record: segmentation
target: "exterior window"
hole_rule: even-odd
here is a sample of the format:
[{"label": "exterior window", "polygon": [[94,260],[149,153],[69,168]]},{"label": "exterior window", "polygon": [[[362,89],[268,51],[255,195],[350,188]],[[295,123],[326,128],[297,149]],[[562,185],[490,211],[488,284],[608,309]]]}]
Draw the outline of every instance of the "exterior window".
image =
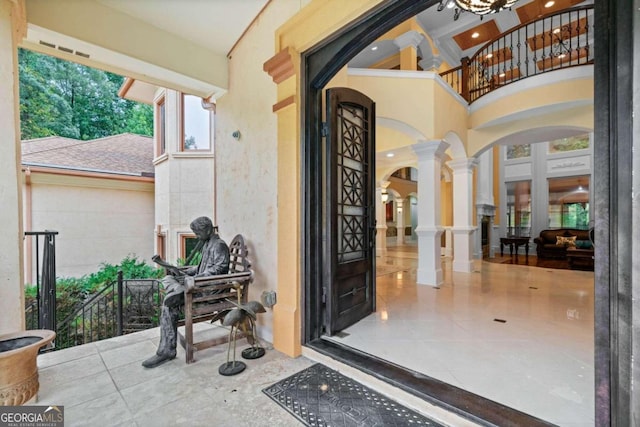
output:
[{"label": "exterior window", "polygon": [[159,231],[156,235],[156,253],[164,260],[166,260],[166,241],[165,234],[160,232]]},{"label": "exterior window", "polygon": [[566,138],[559,139],[554,141],[550,141],[548,145],[548,153],[551,154],[584,149],[589,149],[589,134],[582,135]]},{"label": "exterior window", "polygon": [[[179,266],[184,264],[193,251],[197,244],[198,240],[196,236],[192,234],[180,234],[180,257],[178,261]],[[191,261],[190,265],[195,265],[199,262],[201,255],[197,254]]]},{"label": "exterior window", "polygon": [[531,181],[526,181],[506,182],[507,196],[507,208],[506,213],[507,217],[508,237],[525,237],[530,235],[531,221],[530,215],[531,211]]},{"label": "exterior window", "polygon": [[549,228],[564,228],[589,229],[589,176],[578,176],[576,177],[553,178],[548,180],[549,190]]},{"label": "exterior window", "polygon": [[164,96],[158,100],[155,105],[156,125],[155,134],[156,132],[156,152],[157,156],[160,156],[166,152],[166,129],[165,100]]},{"label": "exterior window", "polygon": [[195,96],[182,94],[182,129],[181,148],[183,151],[200,150],[209,150],[211,145],[210,143],[211,127],[210,112],[202,107],[202,99]]},{"label": "exterior window", "polygon": [[531,156],[531,144],[523,144],[521,145],[511,145],[507,146],[506,155],[506,159],[508,160],[512,159],[527,158]]}]

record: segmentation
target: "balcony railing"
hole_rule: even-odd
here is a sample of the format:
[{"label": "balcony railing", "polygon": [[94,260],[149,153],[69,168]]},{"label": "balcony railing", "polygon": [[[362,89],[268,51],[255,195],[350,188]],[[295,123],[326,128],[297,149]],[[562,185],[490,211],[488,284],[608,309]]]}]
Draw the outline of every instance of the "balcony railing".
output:
[{"label": "balcony railing", "polygon": [[487,43],[471,58],[463,58],[461,66],[451,69],[439,75],[466,100],[471,103],[486,94],[496,89],[525,78],[560,69],[593,63],[594,9],[592,5],[569,9],[554,13],[516,27]]}]

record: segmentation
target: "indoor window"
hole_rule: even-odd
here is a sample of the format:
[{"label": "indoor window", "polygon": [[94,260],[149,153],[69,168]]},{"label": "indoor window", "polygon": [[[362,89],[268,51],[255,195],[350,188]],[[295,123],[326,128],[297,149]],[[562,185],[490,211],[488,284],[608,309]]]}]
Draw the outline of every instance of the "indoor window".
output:
[{"label": "indoor window", "polygon": [[576,177],[569,177],[549,179],[549,208],[548,212],[549,218],[549,228],[564,228],[585,229],[589,229],[589,176],[578,176]]},{"label": "indoor window", "polygon": [[203,108],[201,98],[195,96],[183,94],[182,99],[182,130],[181,147],[183,151],[194,150],[209,150],[210,146],[211,124],[209,111]]},{"label": "indoor window", "polygon": [[506,212],[507,218],[508,236],[525,237],[530,235],[531,221],[531,181],[525,181],[506,182],[507,196]]},{"label": "indoor window", "polygon": [[531,144],[522,144],[518,145],[511,145],[507,146],[506,151],[506,159],[508,160],[512,159],[527,158],[531,156]]},{"label": "indoor window", "polygon": [[550,141],[548,145],[548,153],[551,154],[584,149],[589,149],[589,134],[582,135]]}]

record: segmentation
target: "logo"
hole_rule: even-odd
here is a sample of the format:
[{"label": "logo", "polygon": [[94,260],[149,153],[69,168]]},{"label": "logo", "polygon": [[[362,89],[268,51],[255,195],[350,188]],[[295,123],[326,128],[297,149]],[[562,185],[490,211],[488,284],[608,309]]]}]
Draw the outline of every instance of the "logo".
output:
[{"label": "logo", "polygon": [[64,406],[0,406],[0,427],[64,427]]}]

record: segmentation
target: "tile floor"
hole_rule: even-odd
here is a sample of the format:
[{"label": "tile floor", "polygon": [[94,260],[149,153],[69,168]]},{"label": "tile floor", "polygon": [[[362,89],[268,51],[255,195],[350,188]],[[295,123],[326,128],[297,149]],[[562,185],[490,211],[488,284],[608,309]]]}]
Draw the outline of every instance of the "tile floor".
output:
[{"label": "tile floor", "polygon": [[[349,335],[336,340],[510,406],[561,426],[585,427],[594,425],[593,366],[593,273],[478,262],[474,274],[452,273],[449,259],[444,261],[445,283],[438,289],[416,284],[417,254],[414,246],[389,248],[388,256],[378,260],[378,312],[346,330]],[[139,363],[156,351],[159,329],[141,332],[38,356],[40,390],[36,404],[64,405],[66,426],[297,426],[299,422],[262,393],[262,389],[319,361],[408,406],[451,426],[469,426],[473,424],[377,380],[307,349],[302,357],[292,359],[270,349],[264,358],[247,362],[248,369],[236,377],[221,377],[216,370],[226,359],[226,345],[197,352],[195,364],[186,365],[182,348],[175,360],[152,370],[143,369]],[[200,333],[227,334],[224,329],[199,323]]]},{"label": "tile floor", "polygon": [[438,289],[428,286],[416,285],[417,252],[415,246],[389,247],[388,256],[378,259],[377,296],[377,312],[345,330],[348,336],[334,340],[433,377],[559,425],[570,427],[594,426],[594,272],[563,270],[501,264],[476,261],[474,274],[452,273],[450,259],[444,258],[445,283]]},{"label": "tile floor", "polygon": [[[403,404],[450,427],[478,427],[472,423],[441,408],[435,407],[389,385],[307,349],[304,356],[293,359],[269,347],[264,358],[246,361],[247,369],[237,376],[225,377],[218,374],[218,367],[226,361],[226,344],[197,352],[195,363],[186,365],[182,348],[178,346],[178,358],[153,369],[146,369],[141,366],[141,361],[155,353],[159,339],[159,328],[44,354],[38,356],[40,387],[38,396],[26,404],[36,405],[64,405],[65,426],[105,427],[110,426],[161,427],[165,426],[214,427],[235,426],[277,427],[300,426],[300,422],[263,393],[263,389],[318,362],[322,363]],[[227,335],[227,329],[202,322],[196,326],[197,334]]]}]

